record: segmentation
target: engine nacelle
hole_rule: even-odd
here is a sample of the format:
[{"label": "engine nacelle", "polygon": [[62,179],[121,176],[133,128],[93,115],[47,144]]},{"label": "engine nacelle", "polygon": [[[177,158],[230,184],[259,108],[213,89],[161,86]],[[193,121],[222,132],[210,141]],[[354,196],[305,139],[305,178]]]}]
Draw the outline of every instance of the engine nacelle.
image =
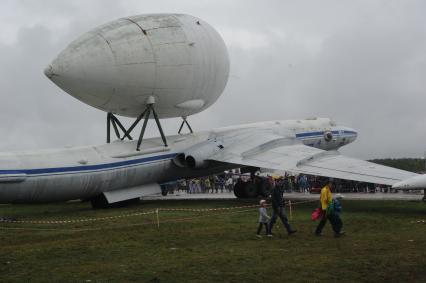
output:
[{"label": "engine nacelle", "polygon": [[208,167],[210,163],[209,158],[217,153],[225,147],[217,141],[210,140],[194,146],[190,148],[183,153],[180,154],[175,157],[174,162],[177,166],[183,167],[187,167],[193,169],[200,169]]},{"label": "engine nacelle", "polygon": [[325,133],[324,131],[323,137],[324,135],[324,140],[327,142],[329,142],[333,140],[333,133],[330,131],[326,131]]}]

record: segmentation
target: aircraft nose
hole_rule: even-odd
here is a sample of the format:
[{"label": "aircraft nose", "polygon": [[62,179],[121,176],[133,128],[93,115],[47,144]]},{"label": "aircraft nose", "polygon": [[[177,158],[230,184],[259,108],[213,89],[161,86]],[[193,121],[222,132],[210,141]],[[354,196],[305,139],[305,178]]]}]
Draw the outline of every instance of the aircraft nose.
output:
[{"label": "aircraft nose", "polygon": [[346,133],[355,139],[357,138],[358,133],[355,129],[351,128],[346,128],[345,131]]},{"label": "aircraft nose", "polygon": [[397,189],[426,189],[426,175],[418,175],[396,183],[392,186],[392,188]]}]

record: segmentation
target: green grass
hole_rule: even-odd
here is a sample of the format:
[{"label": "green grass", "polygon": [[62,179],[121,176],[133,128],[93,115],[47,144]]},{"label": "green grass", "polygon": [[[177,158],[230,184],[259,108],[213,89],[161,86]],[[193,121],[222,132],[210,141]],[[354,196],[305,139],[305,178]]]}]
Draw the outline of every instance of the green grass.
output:
[{"label": "green grass", "polygon": [[[317,203],[300,204],[294,208],[292,224],[299,232],[289,238],[281,225],[274,229],[275,238],[255,238],[258,214],[256,209],[202,212],[160,211],[160,229],[156,226],[155,215],[134,216],[125,218],[68,224],[28,224],[0,223],[0,282],[118,282],[336,282],[375,282],[379,281],[402,282],[424,282],[426,275],[426,226],[415,221],[426,220],[426,205],[421,202],[383,201],[351,201],[345,200],[343,217],[346,234],[343,238],[334,238],[329,224],[324,228],[324,237],[314,237],[313,232],[317,223],[310,220],[310,214]],[[105,217],[144,211],[151,211],[156,208],[207,208],[228,207],[254,204],[256,201],[223,200],[197,201],[149,201],[127,208],[93,211],[87,203],[67,203],[43,205],[0,205],[0,216],[14,217],[21,220],[42,219],[48,220]]]}]

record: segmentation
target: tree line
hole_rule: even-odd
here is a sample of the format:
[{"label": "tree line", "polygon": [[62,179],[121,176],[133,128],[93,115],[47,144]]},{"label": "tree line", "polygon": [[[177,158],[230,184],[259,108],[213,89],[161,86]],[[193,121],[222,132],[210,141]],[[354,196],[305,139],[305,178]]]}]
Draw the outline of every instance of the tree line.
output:
[{"label": "tree line", "polygon": [[391,158],[387,158],[385,159],[378,159],[368,160],[371,162],[403,170],[419,173],[421,173],[425,172],[425,160],[420,158],[401,158],[395,159]]}]

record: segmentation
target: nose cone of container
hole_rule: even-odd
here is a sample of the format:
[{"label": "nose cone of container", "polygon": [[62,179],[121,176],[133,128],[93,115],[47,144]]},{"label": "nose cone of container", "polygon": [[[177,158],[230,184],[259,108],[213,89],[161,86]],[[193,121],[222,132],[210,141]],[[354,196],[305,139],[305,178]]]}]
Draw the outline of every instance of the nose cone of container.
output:
[{"label": "nose cone of container", "polygon": [[[113,63],[113,57],[107,43],[101,37],[94,35],[82,37],[76,40],[65,49],[45,68],[44,73],[48,78],[66,92],[78,99],[90,105],[95,106],[101,105],[107,102],[112,94],[112,88],[107,84],[115,77],[114,70],[110,67]],[[97,94],[102,93],[102,95]]]},{"label": "nose cone of container", "polygon": [[44,70],[44,74],[50,79],[52,78],[54,74],[52,65],[49,64]]}]

